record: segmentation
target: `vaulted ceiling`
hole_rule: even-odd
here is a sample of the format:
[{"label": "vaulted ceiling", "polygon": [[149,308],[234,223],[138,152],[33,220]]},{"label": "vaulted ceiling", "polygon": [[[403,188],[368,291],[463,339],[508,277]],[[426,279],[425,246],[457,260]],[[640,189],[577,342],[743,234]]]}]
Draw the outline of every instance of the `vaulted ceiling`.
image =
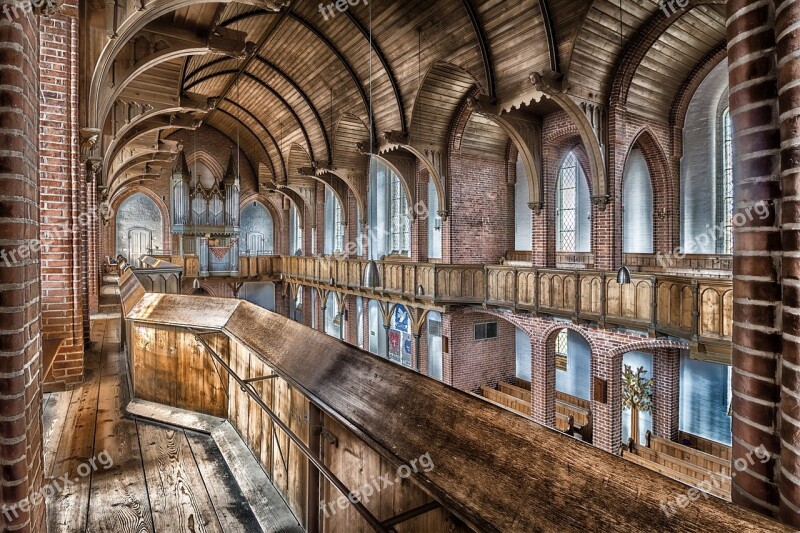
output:
[{"label": "vaulted ceiling", "polygon": [[[330,172],[344,180],[366,169],[356,144],[369,151],[370,130],[376,145],[400,145],[419,157],[445,150],[456,111],[466,97],[480,93],[502,113],[535,109],[543,94],[531,82],[532,72],[558,71],[562,76],[567,97],[577,104],[588,102],[605,106],[615,98],[631,112],[665,123],[676,94],[699,61],[725,46],[724,0],[691,0],[687,8],[669,15],[658,0],[358,0],[344,12],[324,10],[317,1],[251,0],[244,2],[203,2],[196,0],[96,0],[82,4],[84,106],[81,110],[86,139],[94,132],[99,142],[86,152],[102,167],[101,183],[117,192],[128,182],[164,171],[179,148],[168,140],[173,132],[205,123],[238,142],[267,188],[286,186],[310,172]],[[467,131],[498,132],[502,130],[485,119],[474,119]],[[467,142],[467,150],[500,150],[496,143]],[[551,112],[555,106],[540,102],[538,113]]]}]

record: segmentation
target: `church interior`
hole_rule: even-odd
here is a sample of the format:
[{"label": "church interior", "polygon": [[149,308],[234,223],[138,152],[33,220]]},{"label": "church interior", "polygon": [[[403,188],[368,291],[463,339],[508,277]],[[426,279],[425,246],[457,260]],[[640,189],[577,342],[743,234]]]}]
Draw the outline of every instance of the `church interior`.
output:
[{"label": "church interior", "polygon": [[800,0],[776,0],[0,0],[0,524],[0,532],[296,532],[794,531],[800,528]]}]

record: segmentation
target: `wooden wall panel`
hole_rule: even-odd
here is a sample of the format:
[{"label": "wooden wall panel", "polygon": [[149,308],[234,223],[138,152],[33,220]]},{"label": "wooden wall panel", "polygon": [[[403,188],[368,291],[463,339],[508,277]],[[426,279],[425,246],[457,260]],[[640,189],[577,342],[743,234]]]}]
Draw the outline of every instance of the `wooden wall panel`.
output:
[{"label": "wooden wall panel", "polygon": [[[228,384],[213,369],[212,359],[189,332],[170,326],[138,324],[131,326],[131,366],[134,370],[132,376],[134,387],[134,396],[140,399],[220,417],[225,417],[227,413],[227,398]],[[206,338],[218,354],[227,357],[228,337],[214,335]]]}]

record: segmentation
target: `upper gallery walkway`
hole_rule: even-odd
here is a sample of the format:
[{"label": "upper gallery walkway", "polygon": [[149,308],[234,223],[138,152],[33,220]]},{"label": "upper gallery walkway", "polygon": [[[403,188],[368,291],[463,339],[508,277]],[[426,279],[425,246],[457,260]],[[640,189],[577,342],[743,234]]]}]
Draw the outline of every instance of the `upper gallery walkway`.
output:
[{"label": "upper gallery walkway", "polygon": [[[718,256],[699,256],[676,262],[673,269],[660,268],[644,256],[628,256],[641,271],[631,273],[631,284],[617,284],[617,272],[588,269],[540,268],[527,266],[515,256],[501,265],[476,265],[425,263],[389,260],[338,259],[332,256],[241,256],[236,281],[270,281],[316,287],[325,298],[330,291],[444,312],[455,306],[480,305],[597,324],[602,327],[620,327],[646,332],[653,336],[671,336],[689,341],[693,354],[715,354],[716,359],[729,360],[733,322],[733,295],[731,274],[728,263]],[[164,264],[171,263],[173,274],[193,278],[201,277],[197,255],[166,256],[145,266],[154,274],[146,289],[158,292],[180,292],[168,289],[169,269],[164,270]]]}]

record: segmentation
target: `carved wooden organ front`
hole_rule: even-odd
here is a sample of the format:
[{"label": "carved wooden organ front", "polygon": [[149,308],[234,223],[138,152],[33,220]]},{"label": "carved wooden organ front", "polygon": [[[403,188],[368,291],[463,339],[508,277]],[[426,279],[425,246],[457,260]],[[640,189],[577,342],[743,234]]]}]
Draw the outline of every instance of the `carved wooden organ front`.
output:
[{"label": "carved wooden organ front", "polygon": [[215,178],[212,187],[205,187],[197,175],[194,185],[184,152],[180,151],[172,177],[171,188],[172,232],[180,237],[180,254],[198,254],[200,261],[200,276],[219,275],[233,275],[238,275],[240,219],[240,185],[239,178],[232,155],[225,176],[220,180]]}]

